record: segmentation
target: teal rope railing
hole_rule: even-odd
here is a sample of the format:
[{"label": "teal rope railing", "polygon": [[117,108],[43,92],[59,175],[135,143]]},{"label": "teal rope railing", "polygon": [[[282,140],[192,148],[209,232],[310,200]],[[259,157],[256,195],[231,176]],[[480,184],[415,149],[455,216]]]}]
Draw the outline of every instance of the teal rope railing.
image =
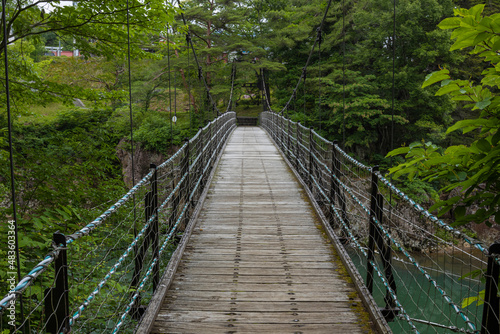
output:
[{"label": "teal rope railing", "polygon": [[[410,206],[415,217],[422,217],[430,222],[440,229],[480,251],[484,258],[490,255],[484,244],[445,223],[430,213],[394,186],[376,170],[359,162],[344,151],[336,144],[321,137],[313,129],[309,129],[280,115],[268,112],[263,112],[260,117],[262,126],[270,135],[276,144],[289,159],[310,189],[320,206],[327,202],[329,209],[325,209],[325,215],[335,216],[335,220],[350,237],[356,248],[367,258],[366,247],[362,247],[355,236],[350,225],[344,220],[346,215],[355,215],[351,212],[355,206],[359,208],[380,232],[382,236],[399,252],[407,259],[404,263],[415,268],[443,300],[464,323],[467,329],[420,319],[411,318],[409,314],[401,311],[402,305],[386,280],[383,284],[402,313],[395,318],[404,319],[411,324],[412,330],[417,330],[413,322],[449,329],[456,332],[473,333],[480,332],[477,325],[478,320],[472,320],[468,315],[471,311],[462,309],[459,305],[446,290],[403,246],[371,211],[364,202],[359,199],[358,194],[366,201],[370,199],[369,195],[361,195],[369,189],[359,188],[364,183],[369,183],[368,174],[377,176],[380,183]],[[327,189],[336,183],[339,192],[347,193],[349,203],[349,212],[340,213],[341,208],[334,206],[331,190]],[[473,264],[472,268],[485,265],[484,260],[463,249],[457,247],[463,255],[479,264]],[[392,205],[388,210],[378,210],[393,224],[392,219],[399,219],[405,222],[404,218],[400,214],[390,218],[395,209]],[[428,232],[428,236],[445,247],[457,248],[453,244],[433,235]],[[335,165],[334,155],[343,165],[339,175],[332,169]],[[382,275],[372,260],[368,259],[378,276]],[[354,184],[356,188],[356,195],[351,188]],[[363,172],[359,174],[353,168]],[[430,268],[436,272],[440,269]],[[364,233],[363,229],[356,232]],[[435,261],[433,265],[440,266]],[[476,314],[476,319],[481,318]],[[385,200],[391,205],[391,201]],[[498,256],[494,260],[498,262]],[[349,178],[358,179],[354,181]],[[457,284],[461,282],[454,280]]]},{"label": "teal rope railing", "polygon": [[[140,241],[148,235],[154,221],[158,220],[167,207],[170,207],[170,216],[176,215],[176,225],[187,218],[192,209],[192,204],[208,174],[212,171],[216,159],[229,135],[236,125],[236,116],[234,112],[228,112],[209,123],[196,134],[190,141],[185,143],[174,155],[151,171],[121,198],[98,217],[73,234],[66,236],[66,245],[58,245],[24,277],[20,281],[13,290],[6,294],[0,302],[0,315],[25,292],[57,260],[62,252],[71,252],[79,239],[83,239],[90,234],[100,233],[101,228],[111,224],[125,227],[125,221],[117,222],[116,219],[127,219],[127,212],[123,212],[123,208],[130,209],[130,199],[137,195],[142,196],[147,185],[152,185],[157,182],[174,182],[175,185],[155,211],[146,220],[139,233],[125,248],[121,255],[114,255],[121,246],[116,242],[117,249],[112,251],[93,249],[92,254],[104,253],[104,258],[96,260],[100,267],[109,264],[112,256],[115,260],[111,264],[104,276],[80,305],[74,308],[74,313],[66,316],[71,327],[79,319],[87,308],[95,301],[98,294],[110,282],[132,252],[136,252]],[[46,322],[51,316],[48,310],[43,318],[29,319],[18,328],[22,328],[29,322],[49,332],[54,332]],[[49,283],[54,287],[50,281],[59,275],[61,270],[51,271],[49,277]],[[162,172],[166,175],[159,181],[153,180],[153,174]],[[151,258],[149,265],[150,269],[158,265],[159,259]],[[28,310],[28,317],[32,317],[45,311]],[[176,184],[174,181],[177,174],[182,170],[178,168],[186,168]],[[74,283],[76,288],[90,283],[79,280]],[[42,307],[47,295],[40,301],[35,303],[36,308]],[[178,213],[175,207],[182,204],[183,209]],[[84,259],[74,259],[80,261],[85,261],[88,255],[84,255]],[[147,270],[146,277],[151,276],[151,271]],[[127,259],[127,266],[134,265]],[[94,266],[89,266],[90,271],[94,272]],[[186,151],[191,143],[191,152]],[[169,235],[173,236],[174,230],[170,230]],[[120,280],[126,278],[122,272]],[[108,234],[103,237],[112,240]],[[145,287],[141,280],[141,288]],[[94,277],[85,277],[90,280]],[[95,246],[101,246],[102,242]],[[122,240],[121,236],[116,238]],[[165,185],[160,189],[165,189]]]}]

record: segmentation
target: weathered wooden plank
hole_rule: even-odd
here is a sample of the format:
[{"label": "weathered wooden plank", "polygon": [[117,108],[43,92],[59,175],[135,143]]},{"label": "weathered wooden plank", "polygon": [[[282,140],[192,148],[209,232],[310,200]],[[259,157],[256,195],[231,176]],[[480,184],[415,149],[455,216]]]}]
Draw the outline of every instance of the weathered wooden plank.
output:
[{"label": "weathered wooden plank", "polygon": [[[259,242],[276,241],[280,242],[276,234],[272,235],[254,235],[250,234],[248,235],[244,234],[239,238],[242,243],[245,242]],[[216,234],[209,235],[199,236],[192,237],[194,242],[199,240],[208,239],[218,240],[219,239],[231,239],[237,241],[234,235],[230,233],[226,234],[221,234],[214,235]],[[310,242],[320,242],[315,235],[300,235],[296,234],[282,233],[285,235],[295,235],[297,240],[310,240]]]},{"label": "weathered wooden plank", "polygon": [[[304,292],[311,293],[315,293],[318,297],[324,293],[329,293],[332,288],[338,289],[342,287],[338,285],[332,286],[331,282],[314,280],[311,278],[310,282],[296,283],[291,276],[288,283],[254,283],[240,282],[236,277],[231,284],[225,283],[204,282],[194,281],[182,281],[178,280],[172,285],[172,289],[178,289],[198,291],[219,292],[237,292],[241,291],[250,292],[289,292],[300,293]],[[345,282],[343,286],[348,286]]]},{"label": "weathered wooden plank", "polygon": [[[219,275],[204,274],[198,275],[192,274],[188,275],[182,274],[176,276],[174,280],[196,283],[237,283],[241,284],[244,283],[262,283],[266,284],[277,283],[288,283],[291,279],[283,275],[244,275],[238,274],[238,278],[235,278],[233,272],[227,273],[229,274]],[[321,279],[321,282],[326,285],[331,284],[338,284],[338,280],[330,275],[319,278],[314,275],[303,275],[301,276],[293,275],[293,284],[301,284],[308,283],[312,281],[317,281]]]},{"label": "weathered wooden plank", "polygon": [[337,324],[356,323],[358,320],[355,314],[348,308],[336,310],[335,316],[324,312],[303,312],[298,311],[276,312],[271,311],[265,312],[250,312],[232,311],[228,312],[206,311],[178,311],[160,312],[157,317],[157,321],[172,322],[185,322],[189,321],[196,322],[230,322],[260,324],[272,324],[295,323]]},{"label": "weathered wooden plank", "polygon": [[[186,275],[221,275],[234,274],[234,267],[226,266],[217,266],[198,267],[180,267],[179,270]],[[240,270],[238,272],[239,277],[245,276],[256,276],[283,275],[284,271],[284,268],[268,267],[261,266],[260,268],[240,266]],[[333,268],[306,269],[292,267],[288,272],[292,277],[303,276],[331,276]]]},{"label": "weathered wooden plank", "polygon": [[319,294],[315,292],[307,291],[309,292],[295,291],[290,292],[286,291],[239,291],[235,292],[219,291],[189,290],[168,290],[165,301],[168,302],[169,299],[186,299],[197,300],[228,301],[258,301],[262,302],[279,301],[283,302],[287,301],[334,302],[348,302],[350,297],[345,294],[345,291],[323,291]]},{"label": "weathered wooden plank", "polygon": [[168,326],[155,327],[151,333],[186,333],[201,334],[224,333],[231,334],[235,333],[242,334],[269,333],[283,333],[300,334],[304,333],[311,334],[323,334],[327,333],[336,334],[359,334],[367,332],[359,328],[355,328],[350,324],[273,324],[272,327],[268,324],[242,324],[230,322],[222,323],[200,323],[186,322],[182,323],[168,323]]},{"label": "weathered wooden plank", "polygon": [[234,302],[228,301],[221,301],[217,303],[205,300],[190,300],[186,301],[182,299],[176,299],[169,303],[163,305],[162,312],[170,312],[170,310],[183,311],[193,310],[204,311],[213,311],[228,312],[236,310],[243,312],[282,312],[295,311],[303,313],[306,312],[328,312],[331,314],[338,310],[345,311],[346,308],[357,307],[361,301],[358,300],[351,300],[345,303],[333,302],[325,302],[319,303],[315,302],[293,301],[288,301],[282,302],[272,301],[264,303],[249,301],[238,301]]},{"label": "weathered wooden plank", "polygon": [[[328,261],[317,261],[311,260],[310,262],[304,261],[293,261],[288,258],[285,262],[283,259],[276,261],[270,261],[268,257],[264,257],[263,261],[258,261],[259,257],[253,257],[256,261],[243,261],[239,262],[237,267],[244,269],[249,269],[262,270],[268,268],[277,268],[283,271],[286,265],[291,272],[291,270],[306,269],[310,270],[319,269],[326,269],[330,270],[330,275],[332,272],[331,270],[336,268],[336,265]],[[228,260],[230,261],[216,260],[212,261],[206,260],[189,260],[185,259],[180,266],[185,270],[194,270],[197,268],[231,268],[236,267],[234,261]]]},{"label": "weathered wooden plank", "polygon": [[[206,253],[202,254],[196,253],[191,253],[184,259],[191,261],[201,260],[206,261],[239,261],[243,262],[248,261],[281,262],[285,260],[292,262],[301,262],[308,263],[308,259],[310,259],[312,255],[301,255],[289,254],[284,251],[282,255],[277,252],[275,252],[279,254],[273,255],[265,255],[246,254],[242,253],[230,255],[228,254],[214,254]],[[332,261],[331,255],[323,255],[319,254],[314,256],[313,262],[328,262]]]},{"label": "weathered wooden plank", "polygon": [[[245,253],[243,254],[247,256],[251,256],[258,255],[263,256],[279,254],[299,256],[309,256],[317,254],[326,255],[328,259],[332,260],[331,256],[330,251],[324,248],[308,249],[304,250],[300,249],[276,248],[262,249],[258,249],[254,247],[244,248],[240,247],[240,251]],[[235,249],[227,248],[210,249],[202,248],[196,247],[198,248],[192,248],[186,249],[192,256],[197,255],[201,256],[209,254],[214,255],[224,255],[231,254],[234,258]]]},{"label": "weathered wooden plank", "polygon": [[192,245],[187,248],[190,249],[202,249],[208,245],[211,247],[217,242],[217,247],[212,247],[215,249],[221,249],[228,248],[233,250],[237,247],[244,249],[251,250],[255,248],[262,249],[280,249],[284,246],[287,250],[323,250],[327,247],[329,247],[329,243],[308,243],[299,241],[289,242],[282,242],[278,241],[272,242],[239,242],[239,243],[235,240],[225,240],[225,242],[221,241],[209,241],[203,242],[198,240],[197,245]]}]

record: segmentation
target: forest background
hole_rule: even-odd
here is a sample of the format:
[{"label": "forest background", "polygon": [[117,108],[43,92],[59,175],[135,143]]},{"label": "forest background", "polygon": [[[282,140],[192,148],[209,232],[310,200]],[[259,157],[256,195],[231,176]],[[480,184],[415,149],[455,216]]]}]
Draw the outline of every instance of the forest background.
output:
[{"label": "forest background", "polygon": [[[135,156],[161,160],[166,158],[187,138],[217,115],[209,103],[191,52],[186,44],[186,30],[177,5],[159,0],[129,2],[130,35],[127,31],[127,1],[78,2],[76,6],[64,6],[58,1],[8,0],[7,5],[8,50],[17,209],[20,230],[21,272],[25,273],[49,250],[52,232],[70,233],[80,228],[117,200],[132,184],[131,169],[127,169],[132,149],[130,131],[132,123]],[[481,135],[480,131],[447,133],[448,126],[475,117],[477,112],[448,94],[435,95],[440,88],[436,85],[423,88],[422,84],[433,72],[448,68],[453,78],[479,83],[490,64],[471,52],[471,45],[452,52],[451,31],[437,27],[442,20],[453,15],[454,8],[485,4],[483,15],[500,13],[500,2],[491,0],[397,0],[395,20],[392,0],[344,0],[332,2],[321,36],[321,42],[312,56],[305,83],[301,85],[287,112],[288,116],[306,126],[312,126],[327,139],[339,141],[346,150],[362,161],[380,165],[384,170],[404,160],[385,156],[392,150],[415,142],[444,147],[475,143]],[[262,69],[268,86],[273,110],[281,110],[288,100],[306,62],[327,2],[323,0],[192,0],[181,2],[203,72],[218,108],[225,112],[229,98],[233,65],[236,69],[235,102],[231,107],[240,115],[255,116],[262,110]],[[0,208],[2,220],[0,234],[5,237],[6,223],[12,216],[7,128],[6,72],[4,65],[0,70],[0,146]],[[443,186],[443,180],[415,178],[412,182],[401,181],[401,187],[418,201],[430,204],[439,201],[438,192]],[[56,57],[47,55],[47,46],[79,51],[80,57]],[[139,165],[133,176],[137,182],[148,169]],[[6,250],[0,248],[0,267],[6,266]],[[128,39],[129,35],[131,64],[128,68]],[[401,167],[399,174],[416,174]],[[0,47],[2,59],[5,41],[2,37]],[[84,104],[75,107],[76,98]],[[174,114],[178,122],[171,123]]]}]

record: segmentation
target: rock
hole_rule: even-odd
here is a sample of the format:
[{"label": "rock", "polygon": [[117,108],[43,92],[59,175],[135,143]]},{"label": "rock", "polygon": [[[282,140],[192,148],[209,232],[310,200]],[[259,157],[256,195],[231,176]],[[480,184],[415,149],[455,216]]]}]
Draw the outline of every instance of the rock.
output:
[{"label": "rock", "polygon": [[77,107],[86,108],[85,104],[79,99],[77,98],[76,97],[73,101],[74,106]]},{"label": "rock", "polygon": [[[150,172],[150,164],[152,163],[158,165],[165,161],[166,157],[162,154],[145,150],[141,147],[140,143],[134,143],[134,174],[135,184]],[[128,188],[132,188],[132,156],[130,152],[131,149],[129,140],[122,139],[116,148],[116,153],[121,162],[124,181]]]}]

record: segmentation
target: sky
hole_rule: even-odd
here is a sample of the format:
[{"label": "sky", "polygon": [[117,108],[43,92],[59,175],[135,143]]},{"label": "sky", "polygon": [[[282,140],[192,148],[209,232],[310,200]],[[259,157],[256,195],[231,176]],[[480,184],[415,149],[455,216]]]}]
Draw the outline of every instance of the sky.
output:
[{"label": "sky", "polygon": [[[60,6],[67,6],[72,5],[73,1],[60,1],[59,7]],[[43,6],[39,6],[45,9],[47,11],[51,11],[53,8],[54,7],[49,4],[44,4]]]}]

